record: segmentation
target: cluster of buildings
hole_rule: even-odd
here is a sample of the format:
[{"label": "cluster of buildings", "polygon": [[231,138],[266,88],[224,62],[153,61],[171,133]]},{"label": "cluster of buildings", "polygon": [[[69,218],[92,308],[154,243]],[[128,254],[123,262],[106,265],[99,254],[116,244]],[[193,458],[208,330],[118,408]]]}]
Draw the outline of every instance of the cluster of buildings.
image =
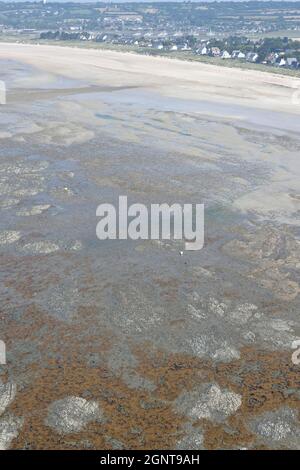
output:
[{"label": "cluster of buildings", "polygon": [[230,52],[224,48],[223,50],[218,47],[210,47],[208,42],[201,47],[195,50],[196,53],[205,56],[220,57],[223,59],[236,59],[243,60],[248,62],[255,63],[259,62],[263,64],[277,66],[277,67],[300,68],[300,61],[296,58],[298,57],[288,56],[289,52],[290,51],[274,52],[269,53],[266,57],[262,59],[259,53],[254,51],[243,52],[243,51],[237,49]]},{"label": "cluster of buildings", "polygon": [[231,52],[225,49],[221,49],[215,46],[209,47],[209,43],[204,45],[200,48],[196,49],[195,53],[205,56],[220,57],[223,59],[236,59],[245,60],[249,62],[255,63],[259,60],[259,55],[255,52],[244,52],[240,50],[234,50]]},{"label": "cluster of buildings", "polygon": [[95,32],[77,31],[72,29],[68,31],[45,32],[40,34],[40,39],[92,41],[110,44],[127,46],[133,49],[140,49],[144,52],[155,53],[164,53],[189,52],[194,55],[212,57],[216,57],[227,60],[238,60],[253,63],[261,63],[277,67],[300,68],[300,58],[293,55],[294,51],[290,49],[274,51],[266,54],[262,53],[261,48],[263,44],[263,40],[257,43],[252,42],[244,38],[234,37],[233,45],[230,41],[225,39],[221,41],[213,38],[209,39],[200,39],[192,35],[182,35],[176,34],[171,36],[165,35],[156,38],[149,34],[120,34],[105,32],[101,33]]},{"label": "cluster of buildings", "polygon": [[[290,40],[286,41],[281,40],[279,32],[285,31],[288,36],[300,37],[300,23],[295,2],[280,1],[276,2],[180,2],[124,2],[120,3],[88,2],[81,4],[74,2],[60,2],[44,0],[15,2],[0,1],[0,37],[14,37],[18,40],[37,40],[90,41],[123,46],[142,53],[157,54],[184,54],[191,56],[223,59],[267,64],[277,67],[299,68],[300,58],[300,40],[297,46]],[[269,44],[267,36],[272,40]]]},{"label": "cluster of buildings", "polygon": [[266,58],[263,62],[263,63],[268,64],[275,66],[282,67],[295,68],[299,68],[300,66],[300,61],[295,57],[288,57],[287,58],[286,53],[282,53],[272,52]]}]

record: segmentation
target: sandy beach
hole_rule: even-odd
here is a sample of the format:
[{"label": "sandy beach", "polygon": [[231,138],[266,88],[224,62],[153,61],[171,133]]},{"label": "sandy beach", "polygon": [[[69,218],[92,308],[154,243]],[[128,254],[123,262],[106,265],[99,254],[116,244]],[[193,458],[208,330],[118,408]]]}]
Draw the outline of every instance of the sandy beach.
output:
[{"label": "sandy beach", "polygon": [[41,45],[9,44],[0,44],[0,58],[20,60],[49,73],[59,74],[66,77],[79,80],[87,80],[93,84],[101,85],[141,87],[158,91],[168,96],[174,96],[185,99],[208,99],[212,101],[250,106],[254,108],[288,112],[294,114],[300,114],[300,105],[296,106],[292,103],[293,93],[300,89],[300,78],[296,78],[255,71],[229,68],[165,58],[156,58],[129,53],[122,53],[113,51],[93,50],[84,50],[77,48]]},{"label": "sandy beach", "polygon": [[[6,343],[7,363],[0,365],[0,449],[296,449],[300,447],[299,404],[299,367],[291,359],[300,338],[299,303],[300,152],[298,79],[286,76],[114,52],[58,47],[1,43],[0,48],[0,80],[6,83],[7,100],[0,108],[0,339]],[[205,204],[205,237],[203,250],[185,252],[183,240],[99,240],[96,236],[96,207],[101,203],[117,204],[119,195],[127,195],[129,203]]]}]

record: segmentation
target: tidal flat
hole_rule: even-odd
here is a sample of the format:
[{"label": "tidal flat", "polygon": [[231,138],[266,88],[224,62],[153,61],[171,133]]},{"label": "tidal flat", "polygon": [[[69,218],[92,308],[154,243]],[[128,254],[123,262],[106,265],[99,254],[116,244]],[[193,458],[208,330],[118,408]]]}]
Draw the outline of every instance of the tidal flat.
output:
[{"label": "tidal flat", "polygon": [[[0,44],[0,80],[6,81],[7,103],[0,106],[0,339],[6,343],[7,365],[0,365],[0,449],[295,449],[300,447],[299,405],[299,365],[292,363],[293,345],[300,341],[299,295],[300,240],[300,106],[294,98],[300,79],[216,67],[107,51],[97,52],[55,47]],[[127,195],[129,203],[203,203],[205,207],[205,244],[201,251],[184,251],[184,243],[177,240],[98,240],[96,236],[96,207],[104,202],[117,204],[119,195]]]}]

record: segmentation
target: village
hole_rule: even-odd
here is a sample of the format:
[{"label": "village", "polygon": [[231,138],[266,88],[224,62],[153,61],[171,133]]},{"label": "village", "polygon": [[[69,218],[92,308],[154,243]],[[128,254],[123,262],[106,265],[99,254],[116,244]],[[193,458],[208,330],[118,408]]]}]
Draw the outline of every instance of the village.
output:
[{"label": "village", "polygon": [[151,55],[156,54],[188,52],[192,54],[204,57],[216,57],[227,60],[238,60],[242,62],[259,63],[276,67],[282,67],[296,69],[300,67],[300,40],[290,40],[287,38],[267,38],[254,41],[244,37],[233,36],[222,40],[214,38],[206,39],[198,39],[194,36],[190,36],[179,35],[167,37],[148,37],[145,35],[136,36],[122,35],[103,33],[83,32],[48,31],[40,34],[40,40],[83,41],[93,41],[100,43],[125,46],[140,50]]},{"label": "village", "polygon": [[192,60],[217,61],[221,59],[227,62],[261,64],[280,68],[299,69],[300,59],[300,2],[287,2],[283,1],[273,2],[219,2],[145,3],[88,3],[82,4],[49,2],[44,0],[39,2],[0,3],[0,41],[12,40],[16,42],[42,42],[63,41],[89,43],[94,47],[119,48],[149,55],[169,55],[179,58],[188,58]]}]

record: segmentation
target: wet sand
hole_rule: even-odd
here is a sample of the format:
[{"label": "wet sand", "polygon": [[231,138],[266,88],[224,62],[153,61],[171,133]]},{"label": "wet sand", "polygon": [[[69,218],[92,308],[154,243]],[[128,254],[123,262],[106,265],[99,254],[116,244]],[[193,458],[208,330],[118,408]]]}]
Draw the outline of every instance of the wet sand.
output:
[{"label": "wet sand", "polygon": [[[7,343],[7,365],[0,366],[0,447],[5,448],[37,449],[56,448],[208,449],[213,448],[298,448],[300,442],[299,419],[299,367],[291,361],[293,342],[299,340],[299,277],[300,141],[297,129],[300,107],[291,99],[300,79],[125,54],[54,47],[0,44],[0,77],[8,86],[7,104],[0,106],[0,175],[1,339]],[[128,196],[130,202],[205,203],[205,245],[202,251],[179,254],[183,247],[180,241],[99,241],[96,237],[96,207],[102,202],[116,202],[120,194]]]},{"label": "wet sand", "polygon": [[[0,57],[7,59],[14,58],[39,68],[41,72],[40,80],[44,77],[46,72],[78,80],[87,80],[91,83],[106,86],[132,86],[159,91],[168,96],[172,96],[195,100],[208,98],[211,102],[249,105],[255,108],[289,112],[300,115],[300,106],[291,106],[291,94],[300,87],[300,78],[276,75],[257,71],[227,68],[166,58],[156,58],[129,53],[122,53],[114,51],[92,50],[54,46],[15,44],[0,44]],[[29,81],[29,86],[33,87],[33,82]]]}]

